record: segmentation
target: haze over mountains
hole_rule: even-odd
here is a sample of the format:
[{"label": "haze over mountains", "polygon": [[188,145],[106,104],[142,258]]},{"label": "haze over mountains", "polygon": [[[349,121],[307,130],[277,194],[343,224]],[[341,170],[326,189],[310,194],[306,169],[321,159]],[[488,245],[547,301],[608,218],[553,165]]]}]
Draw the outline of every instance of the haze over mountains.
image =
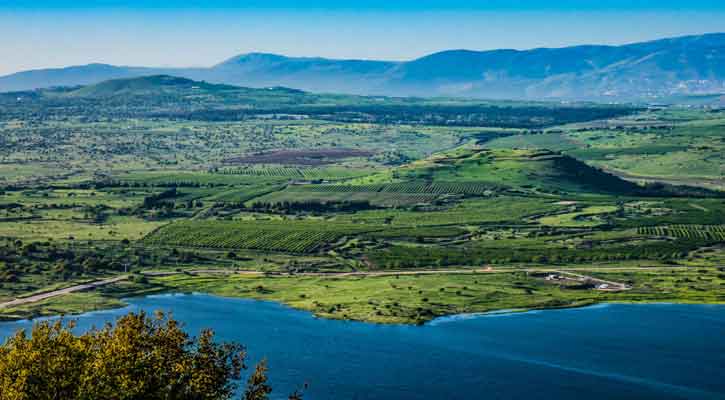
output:
[{"label": "haze over mountains", "polygon": [[444,51],[406,62],[362,60],[337,60],[321,58],[294,58],[271,54],[253,53],[236,56],[209,68],[161,68],[133,67],[93,64],[64,68],[27,71],[0,77],[0,91],[16,91],[55,86],[69,86],[91,84],[109,79],[164,74],[211,82],[253,87],[282,86],[316,92],[331,92],[370,95],[419,96],[455,96],[497,99],[630,100],[655,100],[672,96],[725,93],[725,33],[683,37],[619,46],[580,46],[551,49],[474,51],[464,50]]}]

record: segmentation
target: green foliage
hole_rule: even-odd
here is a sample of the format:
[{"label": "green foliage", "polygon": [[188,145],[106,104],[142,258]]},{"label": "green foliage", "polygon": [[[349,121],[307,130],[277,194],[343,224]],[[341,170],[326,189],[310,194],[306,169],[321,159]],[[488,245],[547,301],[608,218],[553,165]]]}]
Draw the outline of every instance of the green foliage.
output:
[{"label": "green foliage", "polygon": [[175,320],[160,314],[153,319],[143,313],[135,314],[131,313],[118,319],[115,324],[77,336],[72,333],[73,324],[37,322],[29,336],[22,330],[0,347],[0,400],[105,399],[229,399],[235,390],[236,382],[244,366],[245,352],[240,344],[215,342],[213,331],[202,331],[198,338],[190,338]]},{"label": "green foliage", "polygon": [[268,385],[266,373],[268,369],[266,359],[257,364],[254,371],[249,378],[245,392],[242,398],[244,400],[266,400],[270,397],[267,396],[272,392],[272,388]]},{"label": "green foliage", "polygon": [[148,244],[172,245],[226,249],[234,249],[243,248],[301,253],[309,253],[346,235],[375,230],[375,227],[367,227],[348,224],[328,224],[309,221],[200,221],[198,222],[184,222],[169,224],[155,231],[143,240]]},{"label": "green foliage", "polygon": [[[720,259],[713,255],[696,256],[706,250],[719,251],[725,219],[723,194],[710,189],[722,187],[723,112],[691,109],[635,110],[628,106],[473,101],[454,99],[408,99],[310,94],[285,88],[245,89],[160,76],[108,82],[84,88],[51,89],[0,98],[0,302],[131,271],[131,278],[97,292],[84,292],[2,310],[2,317],[17,318],[118,306],[124,295],[140,295],[187,286],[165,286],[148,271],[188,275],[189,280],[205,281],[195,271],[227,272],[243,268],[273,274],[347,273],[383,269],[425,270],[495,264],[497,268],[562,268],[572,265],[621,263],[715,265]],[[406,307],[361,305],[387,290],[360,280],[343,287],[348,292],[364,287],[355,301],[306,286],[304,293],[277,281],[259,280],[255,286],[226,287],[229,293],[287,301],[326,316],[413,322],[451,312],[526,304],[536,307],[572,305],[598,298],[587,291],[579,297],[547,290],[530,281],[526,289],[501,285],[492,290],[467,291],[464,283],[450,292],[444,281],[459,281],[446,275],[417,296],[395,296]],[[670,298],[648,291],[648,299]],[[714,300],[712,292],[696,298]],[[279,292],[290,291],[294,302]]]},{"label": "green foliage", "polygon": [[725,242],[725,225],[667,225],[669,226],[643,227],[638,228],[638,233],[643,235],[652,236],[663,236],[711,241],[718,242]]},{"label": "green foliage", "polygon": [[385,249],[375,250],[368,253],[368,257],[373,264],[381,268],[417,268],[429,266],[442,266],[461,265],[478,266],[488,264],[530,263],[562,265],[566,264],[599,261],[636,260],[673,260],[683,258],[691,251],[708,244],[708,241],[694,240],[637,242],[587,248],[573,248],[558,246],[537,246],[523,247],[514,242],[504,241],[497,246],[479,246],[471,245],[458,247],[428,246],[424,247],[416,246],[395,245]]},{"label": "green foliage", "polygon": [[[659,268],[649,261],[650,268],[640,268],[632,262],[618,262],[611,265],[626,271],[608,271],[606,266],[572,265],[578,273],[595,276],[601,279],[629,283],[633,289],[619,292],[608,292],[593,290],[579,290],[544,280],[524,271],[494,268],[493,272],[433,274],[406,272],[385,275],[328,277],[324,276],[262,277],[246,276],[174,276],[158,278],[162,285],[176,291],[213,293],[221,296],[248,297],[282,302],[296,308],[308,310],[325,318],[350,319],[386,323],[419,323],[444,315],[502,310],[514,310],[577,306],[610,301],[683,301],[724,303],[725,299],[719,286],[725,283],[725,277],[717,268]],[[261,292],[253,289],[261,285],[267,290]]]}]

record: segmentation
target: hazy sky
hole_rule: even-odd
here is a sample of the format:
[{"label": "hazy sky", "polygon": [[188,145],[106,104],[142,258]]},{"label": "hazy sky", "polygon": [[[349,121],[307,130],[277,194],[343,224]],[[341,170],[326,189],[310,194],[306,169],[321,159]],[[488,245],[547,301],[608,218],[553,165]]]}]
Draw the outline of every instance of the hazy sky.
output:
[{"label": "hazy sky", "polygon": [[240,53],[261,51],[288,55],[400,60],[413,58],[444,49],[461,48],[473,49],[555,47],[584,43],[617,44],[681,35],[725,31],[725,0],[692,0],[688,1],[600,0],[466,0],[405,0],[331,1],[254,0],[250,1],[216,0],[157,1],[145,0],[0,0],[0,74],[29,69],[83,64],[94,62],[127,65],[162,66],[209,66]]}]

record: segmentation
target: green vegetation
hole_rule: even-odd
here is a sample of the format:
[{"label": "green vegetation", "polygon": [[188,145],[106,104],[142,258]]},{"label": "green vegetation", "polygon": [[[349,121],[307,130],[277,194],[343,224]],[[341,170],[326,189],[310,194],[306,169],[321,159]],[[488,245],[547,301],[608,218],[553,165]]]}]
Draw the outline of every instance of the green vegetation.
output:
[{"label": "green vegetation", "polygon": [[659,181],[682,185],[696,185],[721,189],[725,187],[725,158],[725,115],[722,110],[709,112],[674,107],[665,110],[656,109],[623,118],[569,125],[549,129],[537,134],[514,135],[495,139],[485,144],[489,148],[544,148],[560,151],[624,177],[646,181]]},{"label": "green vegetation", "polygon": [[367,229],[354,225],[345,225],[335,224],[331,226],[312,221],[308,222],[288,221],[241,221],[237,222],[223,221],[210,221],[206,222],[183,222],[166,225],[147,237],[144,242],[152,245],[156,244],[229,249],[245,248],[276,251],[284,251],[302,253],[312,252],[320,246],[337,241],[346,234],[358,233]]},{"label": "green vegetation", "polygon": [[[190,290],[279,301],[329,317],[388,322],[419,322],[450,313],[582,305],[600,301],[688,301],[721,302],[725,215],[725,195],[722,190],[723,112],[718,110],[668,108],[648,109],[611,105],[496,102],[319,95],[281,88],[245,89],[165,77],[108,82],[84,88],[54,89],[0,96],[0,303],[111,277],[129,277],[106,287],[35,301],[18,301],[0,309],[2,318],[18,318],[119,306],[124,296]],[[586,277],[551,283],[537,274],[576,268]],[[600,290],[596,279],[615,282],[614,289]]]},{"label": "green vegetation", "polygon": [[388,323],[420,323],[439,316],[461,313],[581,306],[598,302],[653,301],[700,302],[725,302],[725,297],[720,290],[725,283],[725,277],[718,269],[683,270],[653,267],[646,269],[634,269],[630,272],[606,272],[596,273],[597,278],[626,281],[634,287],[630,290],[615,292],[588,290],[577,284],[561,284],[548,282],[532,272],[518,271],[485,272],[464,274],[363,276],[359,277],[255,277],[235,276],[222,278],[211,276],[200,277],[176,276],[158,279],[159,283],[167,290],[186,292],[204,292],[233,297],[248,297],[282,302],[327,318],[350,319]]},{"label": "green vegetation", "polygon": [[[247,368],[245,364],[246,352],[242,345],[234,343],[217,343],[211,330],[202,331],[198,337],[193,337],[184,331],[178,322],[162,314],[152,318],[143,313],[137,314],[131,313],[118,319],[114,325],[92,330],[77,336],[73,332],[74,323],[54,322],[40,322],[35,324],[31,333],[20,331],[0,346],[0,400],[99,399],[103,398],[126,399],[172,398],[177,399],[229,399],[233,397],[243,370]],[[272,389],[266,383],[266,364],[263,360],[251,374],[242,398],[248,400],[265,400]],[[293,394],[289,399],[300,399],[299,394]]]}]

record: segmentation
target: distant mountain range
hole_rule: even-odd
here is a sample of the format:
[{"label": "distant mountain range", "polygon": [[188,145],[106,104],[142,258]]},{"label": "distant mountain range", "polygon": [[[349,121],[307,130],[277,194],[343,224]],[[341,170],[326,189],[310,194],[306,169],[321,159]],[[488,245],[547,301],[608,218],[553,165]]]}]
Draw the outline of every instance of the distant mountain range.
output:
[{"label": "distant mountain range", "polygon": [[294,58],[271,54],[255,53],[240,55],[208,68],[160,68],[134,67],[93,64],[63,68],[26,71],[0,77],[0,91],[16,91],[55,86],[70,86],[91,84],[111,79],[163,74],[210,82],[252,87],[282,86],[309,91],[373,95],[412,96],[452,96],[497,99],[625,100],[656,100],[683,96],[725,93],[725,33],[674,38],[619,46],[579,46],[551,49],[474,51],[464,50],[444,51],[407,62],[360,60],[339,60],[320,58]]}]

